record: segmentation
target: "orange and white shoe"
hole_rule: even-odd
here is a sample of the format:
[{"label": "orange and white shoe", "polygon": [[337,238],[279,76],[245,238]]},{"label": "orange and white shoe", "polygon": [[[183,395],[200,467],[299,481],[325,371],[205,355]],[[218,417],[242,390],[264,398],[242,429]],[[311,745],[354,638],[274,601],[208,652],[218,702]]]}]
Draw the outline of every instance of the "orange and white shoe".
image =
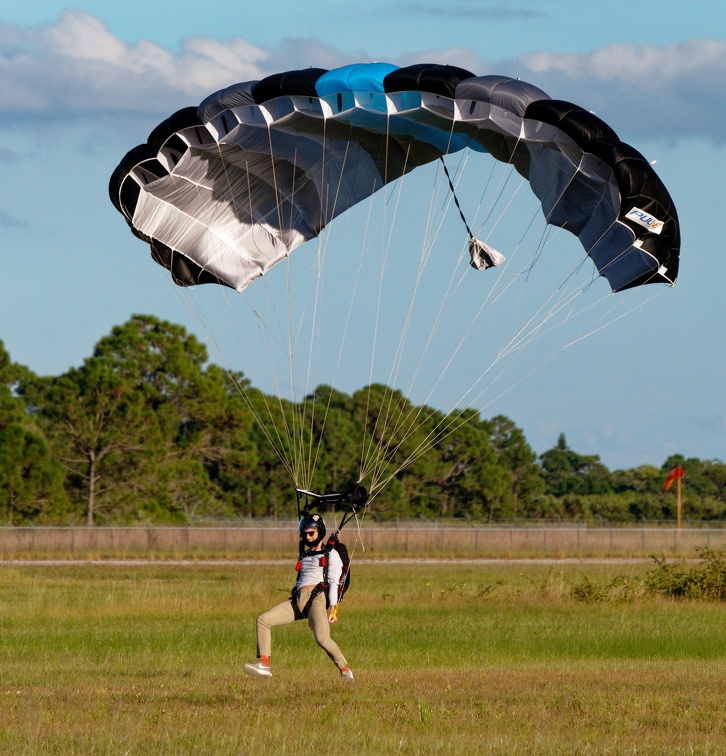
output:
[{"label": "orange and white shoe", "polygon": [[273,676],[269,665],[265,664],[261,661],[258,662],[251,664],[252,663],[244,664],[243,669],[246,674],[255,677],[270,678]]},{"label": "orange and white shoe", "polygon": [[343,680],[350,681],[350,682],[354,681],[354,676],[351,670],[347,666],[340,669],[340,673]]}]

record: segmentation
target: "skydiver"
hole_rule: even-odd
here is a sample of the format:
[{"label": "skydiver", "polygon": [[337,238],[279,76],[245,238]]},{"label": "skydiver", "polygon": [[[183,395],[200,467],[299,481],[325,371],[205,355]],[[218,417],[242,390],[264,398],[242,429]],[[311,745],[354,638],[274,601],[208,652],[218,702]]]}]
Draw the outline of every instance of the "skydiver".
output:
[{"label": "skydiver", "polygon": [[354,677],[339,647],[330,634],[330,625],[337,621],[338,586],[344,566],[336,549],[329,550],[327,570],[327,595],[318,587],[324,582],[325,568],[321,561],[323,554],[323,542],[326,532],[325,522],[319,514],[305,512],[299,522],[298,529],[300,536],[300,555],[297,566],[298,576],[295,587],[290,598],[258,616],[256,623],[257,653],[258,662],[243,665],[244,672],[254,677],[269,678],[273,675],[270,667],[271,645],[271,628],[291,623],[299,619],[307,619],[316,641],[335,664],[344,680],[353,681]]}]

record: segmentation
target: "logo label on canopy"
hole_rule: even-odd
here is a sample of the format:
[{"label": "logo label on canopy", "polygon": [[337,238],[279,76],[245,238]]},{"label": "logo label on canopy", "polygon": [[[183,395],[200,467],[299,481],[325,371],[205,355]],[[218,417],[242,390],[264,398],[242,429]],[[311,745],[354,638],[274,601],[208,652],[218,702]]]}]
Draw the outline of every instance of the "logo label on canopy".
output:
[{"label": "logo label on canopy", "polygon": [[625,218],[634,222],[648,229],[651,233],[660,234],[663,228],[664,223],[645,211],[635,207],[626,214]]}]

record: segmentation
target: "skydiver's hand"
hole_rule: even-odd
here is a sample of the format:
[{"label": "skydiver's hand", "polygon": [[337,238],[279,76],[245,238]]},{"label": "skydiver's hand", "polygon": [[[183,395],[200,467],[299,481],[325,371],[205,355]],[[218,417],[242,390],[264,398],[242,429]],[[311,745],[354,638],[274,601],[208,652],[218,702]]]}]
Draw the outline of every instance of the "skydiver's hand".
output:
[{"label": "skydiver's hand", "polygon": [[337,605],[334,605],[329,608],[328,619],[330,624],[337,622]]}]

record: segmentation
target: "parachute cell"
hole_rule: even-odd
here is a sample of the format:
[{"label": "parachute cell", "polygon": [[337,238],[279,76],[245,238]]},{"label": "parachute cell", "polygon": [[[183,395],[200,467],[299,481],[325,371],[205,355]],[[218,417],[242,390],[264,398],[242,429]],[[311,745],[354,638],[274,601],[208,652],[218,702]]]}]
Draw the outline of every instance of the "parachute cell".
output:
[{"label": "parachute cell", "polygon": [[186,285],[215,282],[241,290],[305,242],[317,236],[329,222],[386,185],[422,165],[467,148],[513,165],[529,182],[547,222],[575,234],[601,274],[615,291],[649,283],[675,283],[681,237],[674,203],[650,164],[599,118],[574,104],[552,99],[532,84],[502,76],[478,76],[458,67],[423,64],[401,68],[383,63],[353,65],[331,71],[308,69],[279,73],[257,82],[244,82],[208,96],[198,107],[178,111],[154,130],[146,143],[131,150],[116,169],[109,184],[110,197],[136,235],[150,244],[154,260],[170,270],[175,284]]}]

